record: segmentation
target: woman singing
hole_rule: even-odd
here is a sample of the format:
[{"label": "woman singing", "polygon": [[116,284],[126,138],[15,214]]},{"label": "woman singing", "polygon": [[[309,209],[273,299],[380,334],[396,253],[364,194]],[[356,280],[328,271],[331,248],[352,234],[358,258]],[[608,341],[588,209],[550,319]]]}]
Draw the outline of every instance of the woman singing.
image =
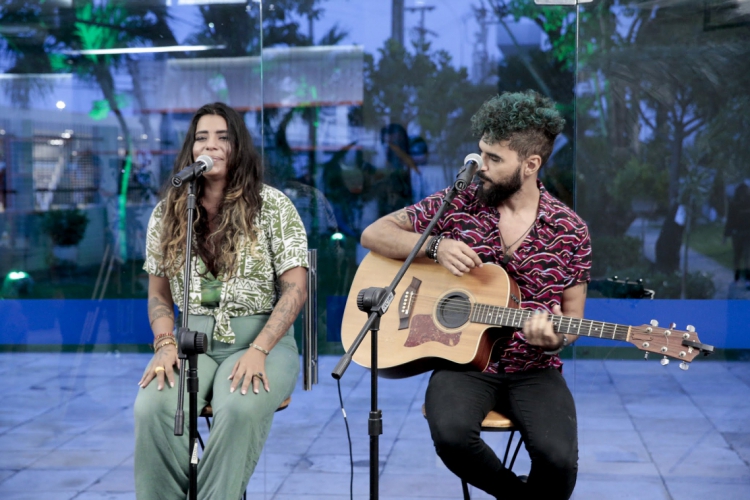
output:
[{"label": "woman singing", "polygon": [[[189,307],[188,328],[208,334],[208,353],[199,356],[198,367],[199,384],[198,409],[211,403],[215,420],[198,469],[198,497],[223,500],[241,498],[269,433],[274,411],[292,392],[300,369],[292,325],[306,299],[307,242],[305,229],[291,201],[279,191],[262,183],[262,166],[242,117],[234,110],[222,103],[204,105],[193,117],[175,165],[175,173],[203,154],[213,158],[214,167],[198,179],[196,192],[198,209],[195,220]],[[135,481],[138,500],[165,499],[185,500],[188,488],[189,442],[187,429],[183,436],[174,436],[174,418],[177,402],[178,360],[174,327],[173,304],[182,307],[187,187],[170,188],[154,209],[148,228],[144,269],[149,273],[148,314],[154,336],[154,354],[139,383],[140,389],[135,404]],[[186,418],[188,399],[184,397]]]}]

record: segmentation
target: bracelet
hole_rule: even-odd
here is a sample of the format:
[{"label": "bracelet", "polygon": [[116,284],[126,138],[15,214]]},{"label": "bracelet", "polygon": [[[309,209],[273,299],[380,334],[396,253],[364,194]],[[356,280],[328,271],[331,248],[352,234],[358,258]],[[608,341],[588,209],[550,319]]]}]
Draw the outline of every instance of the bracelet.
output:
[{"label": "bracelet", "polygon": [[155,335],[154,339],[154,343],[158,342],[161,339],[167,337],[174,337],[174,333],[170,331],[171,332],[165,332]]},{"label": "bracelet", "polygon": [[174,342],[176,346],[176,338],[172,337],[165,337],[153,343],[155,352],[157,350],[163,345]]},{"label": "bracelet", "polygon": [[568,339],[566,334],[562,334],[562,340],[563,340],[562,344],[558,349],[550,351],[544,351],[545,356],[546,355],[550,355],[550,356],[559,354],[563,349],[569,345],[568,343]]},{"label": "bracelet", "polygon": [[425,252],[426,256],[437,263],[438,262],[437,257],[437,252],[440,242],[444,237],[444,235],[439,235],[434,237],[430,242]]},{"label": "bracelet", "polygon": [[249,346],[261,352],[267,356],[269,355],[269,351],[253,343],[252,342]]},{"label": "bracelet", "polygon": [[173,345],[177,348],[177,343],[175,339],[166,339],[165,341],[161,343],[157,346],[155,346],[154,351],[155,352],[168,345]]},{"label": "bracelet", "polygon": [[434,249],[435,242],[438,237],[439,236],[435,236],[433,237],[432,237],[430,241],[429,241],[425,250],[425,256],[430,259],[432,260],[433,259],[433,255],[432,253]]},{"label": "bracelet", "polygon": [[440,235],[436,240],[433,253],[433,259],[435,263],[439,263],[438,258],[438,250],[440,243],[444,238],[444,236]]}]

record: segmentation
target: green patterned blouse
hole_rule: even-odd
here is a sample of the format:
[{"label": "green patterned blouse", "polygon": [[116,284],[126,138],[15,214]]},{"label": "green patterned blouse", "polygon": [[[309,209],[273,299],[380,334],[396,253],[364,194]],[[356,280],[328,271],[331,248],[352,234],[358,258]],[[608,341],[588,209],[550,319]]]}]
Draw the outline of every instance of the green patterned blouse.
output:
[{"label": "green patterned blouse", "polygon": [[[296,267],[308,267],[306,231],[298,214],[290,199],[277,189],[264,185],[261,192],[263,203],[261,212],[254,222],[257,242],[253,251],[249,243],[240,248],[238,258],[238,266],[235,276],[222,282],[218,307],[207,307],[203,304],[202,275],[208,275],[204,261],[194,254],[192,258],[192,275],[189,300],[190,314],[215,316],[214,340],[234,344],[235,337],[229,318],[270,313],[278,299],[277,280],[285,272]],[[156,205],[150,219],[146,239],[146,257],[143,269],[149,274],[161,277],[166,276],[161,260],[160,239],[164,200]],[[173,300],[181,310],[183,293],[183,273],[179,272],[173,276],[168,276]],[[204,277],[203,282],[208,284]]]}]

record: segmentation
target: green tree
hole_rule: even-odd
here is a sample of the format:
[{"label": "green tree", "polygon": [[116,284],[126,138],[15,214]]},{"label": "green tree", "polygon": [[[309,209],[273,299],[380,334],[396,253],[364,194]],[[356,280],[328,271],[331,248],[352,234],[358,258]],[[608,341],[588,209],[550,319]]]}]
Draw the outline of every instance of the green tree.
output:
[{"label": "green tree", "polygon": [[378,60],[371,54],[365,54],[365,75],[364,126],[377,129],[390,123],[399,123],[405,128],[416,127],[445,167],[454,167],[467,152],[476,150],[474,139],[470,134],[469,119],[482,103],[494,93],[495,89],[492,85],[476,85],[470,82],[465,68],[454,68],[450,54],[441,50],[433,51],[429,42],[413,41],[413,52],[408,51],[394,39],[389,39],[378,51]]}]

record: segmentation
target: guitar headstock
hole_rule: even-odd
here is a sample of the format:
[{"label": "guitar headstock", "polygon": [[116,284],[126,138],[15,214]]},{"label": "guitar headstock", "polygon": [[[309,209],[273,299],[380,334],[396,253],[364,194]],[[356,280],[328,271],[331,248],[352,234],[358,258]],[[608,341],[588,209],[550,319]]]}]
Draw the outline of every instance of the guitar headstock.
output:
[{"label": "guitar headstock", "polygon": [[661,365],[667,365],[670,358],[681,360],[680,369],[687,370],[690,362],[699,354],[709,355],[715,350],[713,346],[701,343],[693,326],[688,325],[685,331],[675,330],[676,325],[672,323],[669,328],[659,328],[657,320],[652,320],[650,325],[632,326],[628,341],[641,350],[646,351],[645,359],[650,352],[664,356],[661,361]]}]

